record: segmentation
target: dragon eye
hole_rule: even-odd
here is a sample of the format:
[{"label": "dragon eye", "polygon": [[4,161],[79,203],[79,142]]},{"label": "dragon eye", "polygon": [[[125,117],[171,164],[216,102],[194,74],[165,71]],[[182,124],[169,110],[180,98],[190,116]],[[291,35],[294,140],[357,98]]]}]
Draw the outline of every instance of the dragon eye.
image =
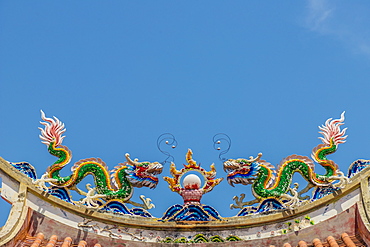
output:
[{"label": "dragon eye", "polygon": [[239,164],[242,165],[246,164],[246,162],[244,161],[240,161]]}]

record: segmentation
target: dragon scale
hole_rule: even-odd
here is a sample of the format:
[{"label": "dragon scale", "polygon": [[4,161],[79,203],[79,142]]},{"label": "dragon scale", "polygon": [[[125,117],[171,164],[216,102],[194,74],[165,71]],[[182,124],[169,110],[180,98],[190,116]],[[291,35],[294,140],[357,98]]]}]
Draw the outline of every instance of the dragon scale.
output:
[{"label": "dragon scale", "polygon": [[97,193],[106,195],[107,199],[111,199],[115,198],[120,199],[124,199],[130,196],[132,192],[132,187],[129,181],[126,177],[126,172],[127,166],[121,166],[119,170],[117,170],[115,175],[117,180],[121,183],[118,189],[113,188],[111,182],[109,178],[109,174],[105,166],[100,159],[95,159],[93,158],[80,161],[77,166],[73,167],[73,171],[72,175],[61,177],[60,174],[61,169],[67,164],[71,157],[70,152],[66,147],[60,148],[56,148],[55,143],[51,142],[48,149],[49,153],[59,158],[57,162],[55,162],[49,170],[49,177],[58,180],[55,184],[62,187],[71,187],[81,182],[86,176],[90,174],[93,176],[95,184],[97,189]]}]

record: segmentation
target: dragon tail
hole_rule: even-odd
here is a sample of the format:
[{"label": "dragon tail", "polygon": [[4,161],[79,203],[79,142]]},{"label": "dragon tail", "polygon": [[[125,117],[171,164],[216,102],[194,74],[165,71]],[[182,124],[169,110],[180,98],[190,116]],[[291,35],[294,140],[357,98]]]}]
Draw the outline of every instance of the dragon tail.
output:
[{"label": "dragon tail", "polygon": [[70,180],[71,176],[63,177],[59,175],[60,170],[69,163],[72,157],[71,151],[65,146],[61,145],[64,138],[63,134],[66,130],[63,123],[59,119],[55,117],[51,118],[47,118],[41,109],[41,117],[44,122],[40,122],[45,128],[39,128],[41,132],[40,136],[39,136],[43,143],[47,145],[49,153],[59,158],[51,167],[48,167],[48,173],[50,178],[58,179],[58,185],[64,185]]},{"label": "dragon tail", "polygon": [[326,171],[326,175],[321,175],[314,173],[312,177],[313,178],[313,182],[319,185],[327,184],[327,177],[333,176],[337,174],[338,166],[334,161],[327,159],[327,155],[334,153],[337,149],[339,144],[347,142],[346,141],[347,136],[345,135],[347,128],[341,130],[340,126],[344,124],[344,112],[343,112],[340,119],[334,119],[330,118],[326,121],[324,125],[319,126],[320,132],[324,137],[319,137],[323,143],[315,147],[312,151],[311,157],[318,163],[324,167]]}]

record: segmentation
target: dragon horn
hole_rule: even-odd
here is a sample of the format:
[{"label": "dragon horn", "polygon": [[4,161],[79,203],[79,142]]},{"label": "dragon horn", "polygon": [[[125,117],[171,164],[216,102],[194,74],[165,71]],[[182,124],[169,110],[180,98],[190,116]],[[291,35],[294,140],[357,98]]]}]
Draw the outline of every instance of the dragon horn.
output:
[{"label": "dragon horn", "polygon": [[252,163],[256,161],[260,160],[261,156],[262,158],[262,153],[258,153],[257,157],[255,158],[253,158],[253,156],[250,156],[248,161],[247,159],[247,162],[251,162]]},{"label": "dragon horn", "polygon": [[126,153],[125,156],[128,163],[132,165],[138,165],[137,159],[133,160],[131,160],[130,155],[131,154]]}]

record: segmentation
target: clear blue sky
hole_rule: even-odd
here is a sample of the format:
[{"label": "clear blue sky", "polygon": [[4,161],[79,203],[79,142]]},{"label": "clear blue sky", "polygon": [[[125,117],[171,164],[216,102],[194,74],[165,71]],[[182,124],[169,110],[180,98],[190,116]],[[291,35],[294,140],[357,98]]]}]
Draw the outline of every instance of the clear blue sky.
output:
[{"label": "clear blue sky", "polygon": [[[233,141],[226,158],[248,157],[262,151],[263,158],[275,165],[290,154],[310,155],[313,147],[320,143],[317,125],[323,124],[328,117],[338,118],[345,109],[348,139],[331,158],[346,172],[351,162],[359,158],[370,158],[368,141],[370,137],[370,96],[370,3],[366,1],[301,1],[292,3],[287,1],[147,1],[0,1],[0,156],[9,161],[27,161],[36,167],[39,176],[55,161],[39,138],[40,109],[44,110],[47,116],[56,116],[66,124],[67,130],[64,142],[73,152],[73,162],[64,169],[63,175],[69,174],[72,163],[84,158],[101,157],[110,168],[123,161],[126,152],[142,160],[162,161],[166,158],[156,147],[157,137],[166,132],[172,133],[178,141],[178,148],[171,150],[178,168],[184,163],[187,148],[193,148],[194,159],[208,169],[211,163],[215,163],[219,177],[226,177],[217,153],[213,148],[212,137],[219,132],[227,133]],[[201,201],[214,207],[224,216],[234,216],[238,211],[229,209],[233,196],[245,192],[250,196],[251,187],[239,185],[233,188],[224,181]],[[135,189],[135,198],[142,194],[152,198],[157,207],[149,212],[158,217],[171,205],[182,202],[181,197],[169,190],[165,181],[161,179],[156,190]],[[168,164],[160,177],[169,175]]]}]

